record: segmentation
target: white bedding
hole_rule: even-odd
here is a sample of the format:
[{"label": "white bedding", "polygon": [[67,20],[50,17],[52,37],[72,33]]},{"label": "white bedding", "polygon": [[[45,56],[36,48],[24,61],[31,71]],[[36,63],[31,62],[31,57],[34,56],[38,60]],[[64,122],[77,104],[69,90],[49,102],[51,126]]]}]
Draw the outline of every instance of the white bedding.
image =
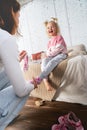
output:
[{"label": "white bedding", "polygon": [[60,87],[58,88],[56,93],[54,97],[54,100],[59,101],[63,101],[75,103],[79,103],[82,104],[87,105],[87,55],[79,55],[69,60],[68,63],[66,70],[62,79]]}]

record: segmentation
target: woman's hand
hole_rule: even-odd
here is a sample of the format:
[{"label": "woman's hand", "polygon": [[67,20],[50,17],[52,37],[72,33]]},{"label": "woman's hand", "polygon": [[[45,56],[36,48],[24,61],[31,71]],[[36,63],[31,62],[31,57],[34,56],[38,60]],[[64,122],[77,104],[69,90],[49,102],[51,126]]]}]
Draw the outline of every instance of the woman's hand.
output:
[{"label": "woman's hand", "polygon": [[21,62],[23,58],[24,58],[27,53],[25,50],[22,50],[19,55],[19,59],[21,59],[19,61]]}]

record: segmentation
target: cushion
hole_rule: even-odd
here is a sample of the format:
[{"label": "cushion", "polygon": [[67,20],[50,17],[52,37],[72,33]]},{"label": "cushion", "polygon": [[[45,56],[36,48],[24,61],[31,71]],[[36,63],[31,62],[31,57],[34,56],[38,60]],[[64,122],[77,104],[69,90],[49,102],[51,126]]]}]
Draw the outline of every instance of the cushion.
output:
[{"label": "cushion", "polygon": [[85,45],[81,44],[80,45],[72,46],[73,47],[68,47],[68,56],[73,56],[81,54],[85,55],[83,54],[87,54]]},{"label": "cushion", "polygon": [[41,52],[39,52],[31,54],[31,59],[33,60],[37,60],[41,59],[41,56],[43,52],[42,50]]}]

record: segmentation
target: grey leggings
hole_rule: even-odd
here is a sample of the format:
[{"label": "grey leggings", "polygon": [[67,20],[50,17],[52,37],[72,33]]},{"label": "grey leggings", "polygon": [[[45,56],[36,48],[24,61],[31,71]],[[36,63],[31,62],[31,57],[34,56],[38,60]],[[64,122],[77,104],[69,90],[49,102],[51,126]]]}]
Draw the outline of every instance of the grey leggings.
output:
[{"label": "grey leggings", "polygon": [[65,54],[61,54],[63,53],[56,55],[58,56],[53,57],[49,57],[45,58],[42,60],[41,69],[42,71],[39,77],[42,79],[45,78],[47,78],[50,73],[62,60],[66,59],[67,55]]}]

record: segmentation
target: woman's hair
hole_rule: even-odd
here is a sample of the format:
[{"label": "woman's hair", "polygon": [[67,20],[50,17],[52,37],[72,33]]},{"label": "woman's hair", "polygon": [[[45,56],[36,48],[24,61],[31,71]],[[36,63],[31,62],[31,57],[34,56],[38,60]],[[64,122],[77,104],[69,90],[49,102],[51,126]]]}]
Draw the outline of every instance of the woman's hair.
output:
[{"label": "woman's hair", "polygon": [[13,28],[13,27],[17,28],[16,25],[16,24],[12,15],[12,9],[15,13],[18,12],[20,9],[20,4],[16,1],[18,0],[0,0],[0,27],[5,30],[9,32],[10,34],[12,32]]},{"label": "woman's hair", "polygon": [[57,22],[57,18],[50,17],[52,18],[48,21],[45,21],[44,23],[46,28],[48,24],[51,23],[55,24],[55,25],[57,29],[57,33],[60,33],[60,29],[58,23]]}]

